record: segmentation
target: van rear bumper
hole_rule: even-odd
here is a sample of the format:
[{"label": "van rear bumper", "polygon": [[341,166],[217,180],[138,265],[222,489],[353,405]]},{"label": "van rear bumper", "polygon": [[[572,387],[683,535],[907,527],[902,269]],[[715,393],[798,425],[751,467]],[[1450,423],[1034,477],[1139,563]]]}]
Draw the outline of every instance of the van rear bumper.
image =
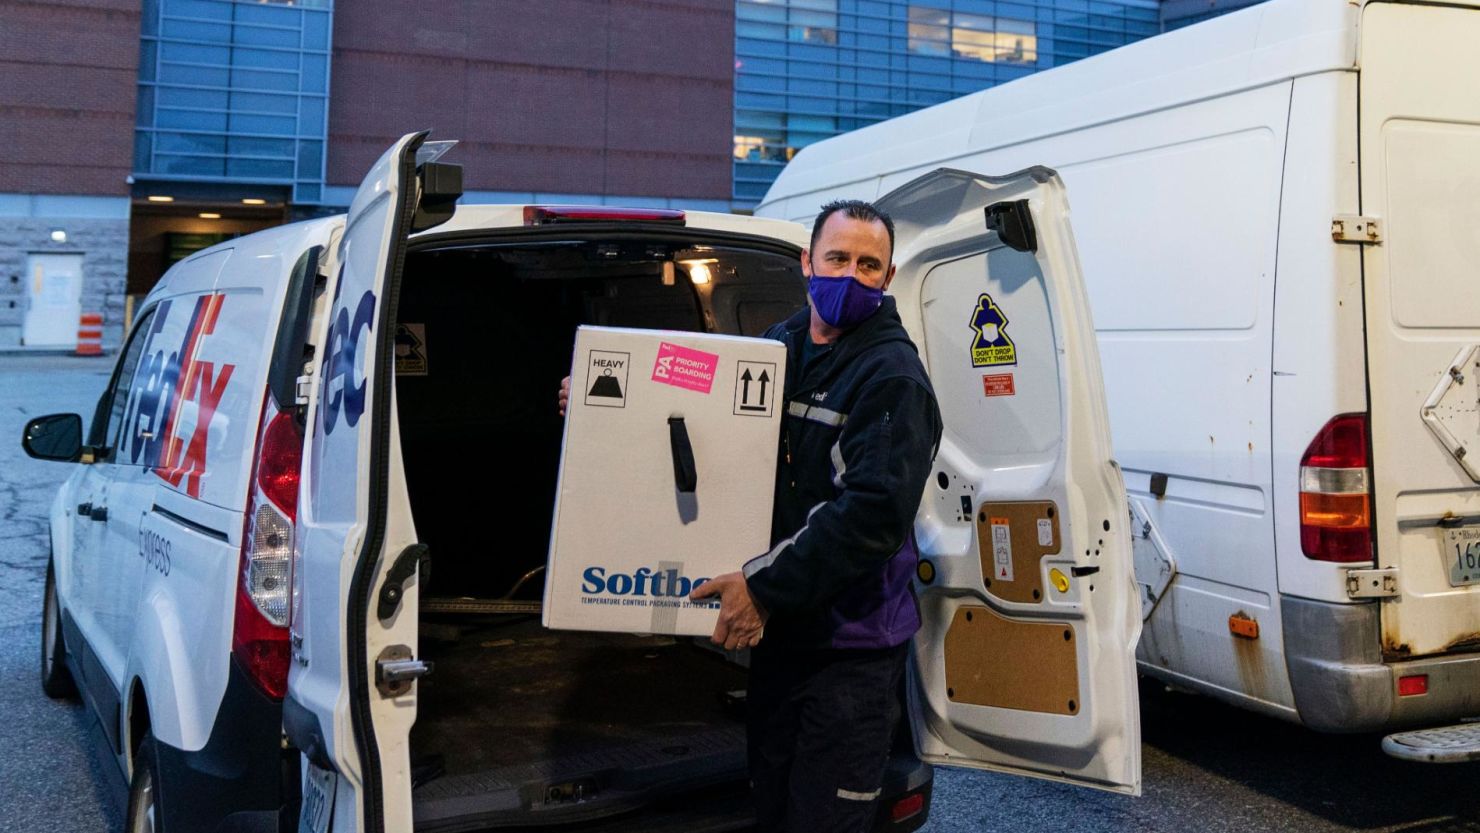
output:
[{"label": "van rear bumper", "polygon": [[[1281,604],[1286,661],[1297,711],[1303,725],[1324,732],[1367,732],[1448,723],[1480,713],[1480,654],[1442,656],[1384,663],[1380,653],[1379,603],[1336,604],[1282,595]],[[1396,683],[1401,676],[1428,674],[1428,694],[1400,698]]]}]

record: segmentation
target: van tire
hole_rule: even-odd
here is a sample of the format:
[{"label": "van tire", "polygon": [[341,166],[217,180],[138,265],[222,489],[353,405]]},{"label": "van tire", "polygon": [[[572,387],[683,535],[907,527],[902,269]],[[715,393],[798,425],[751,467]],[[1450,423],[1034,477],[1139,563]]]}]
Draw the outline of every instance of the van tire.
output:
[{"label": "van tire", "polygon": [[66,652],[61,624],[60,611],[56,592],[54,571],[51,562],[48,562],[45,583],[42,622],[41,655],[41,686],[47,696],[54,699],[72,698],[77,693],[74,681],[65,661]]},{"label": "van tire", "polygon": [[130,781],[127,808],[124,823],[124,833],[163,833],[163,815],[159,807],[159,778],[157,757],[154,739],[151,732],[146,732],[134,756],[132,777]]}]

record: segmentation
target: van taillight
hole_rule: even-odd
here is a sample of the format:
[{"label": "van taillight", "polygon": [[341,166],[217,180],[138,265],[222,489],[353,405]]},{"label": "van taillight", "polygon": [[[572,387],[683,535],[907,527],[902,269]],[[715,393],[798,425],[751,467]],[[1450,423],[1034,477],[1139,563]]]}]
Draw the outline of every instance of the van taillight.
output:
[{"label": "van taillight", "polygon": [[1332,418],[1317,434],[1301,459],[1300,514],[1302,550],[1309,559],[1335,562],[1364,562],[1373,560],[1371,530],[1368,416],[1364,414],[1345,414]]},{"label": "van taillight", "polygon": [[924,793],[912,793],[896,801],[890,808],[890,823],[898,823],[912,818],[920,813],[924,808]]},{"label": "van taillight", "polygon": [[264,407],[247,502],[233,633],[233,652],[256,684],[268,695],[280,699],[286,691],[289,660],[288,632],[294,531],[304,435],[290,412],[279,412],[270,392]]},{"label": "van taillight", "polygon": [[547,206],[525,206],[523,210],[524,226],[533,226],[579,222],[635,221],[684,225],[687,219],[683,210],[631,208],[599,206],[573,206],[551,205]]}]

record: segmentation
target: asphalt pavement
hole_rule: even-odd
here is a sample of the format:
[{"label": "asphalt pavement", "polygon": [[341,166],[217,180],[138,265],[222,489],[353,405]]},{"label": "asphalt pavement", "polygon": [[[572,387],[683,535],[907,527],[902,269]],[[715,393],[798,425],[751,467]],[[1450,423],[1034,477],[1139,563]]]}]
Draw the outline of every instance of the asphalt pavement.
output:
[{"label": "asphalt pavement", "polygon": [[[1226,706],[1206,698],[1173,692],[1149,682],[1142,685],[1144,796],[1135,798],[992,773],[938,769],[929,832],[1036,831],[1099,833],[1103,831],[1270,831],[1394,833],[1480,833],[1480,764],[1439,766],[1399,762],[1381,753],[1378,735],[1328,736]],[[20,432],[27,418],[55,412],[80,412],[88,422],[111,367],[111,359],[0,355],[0,680],[0,780],[0,831],[20,833],[105,833],[122,825],[122,776],[103,750],[97,723],[77,702],[54,702],[42,695],[38,680],[40,611],[47,553],[46,511],[69,466],[31,460],[20,451]]]}]

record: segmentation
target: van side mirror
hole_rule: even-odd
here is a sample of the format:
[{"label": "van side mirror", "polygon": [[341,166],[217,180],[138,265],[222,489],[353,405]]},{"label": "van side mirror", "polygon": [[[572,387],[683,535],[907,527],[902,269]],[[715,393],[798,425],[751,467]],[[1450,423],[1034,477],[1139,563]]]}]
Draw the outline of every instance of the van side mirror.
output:
[{"label": "van side mirror", "polygon": [[78,414],[50,414],[30,420],[25,426],[22,443],[24,451],[33,458],[67,462],[76,462],[82,458],[82,419]]}]

